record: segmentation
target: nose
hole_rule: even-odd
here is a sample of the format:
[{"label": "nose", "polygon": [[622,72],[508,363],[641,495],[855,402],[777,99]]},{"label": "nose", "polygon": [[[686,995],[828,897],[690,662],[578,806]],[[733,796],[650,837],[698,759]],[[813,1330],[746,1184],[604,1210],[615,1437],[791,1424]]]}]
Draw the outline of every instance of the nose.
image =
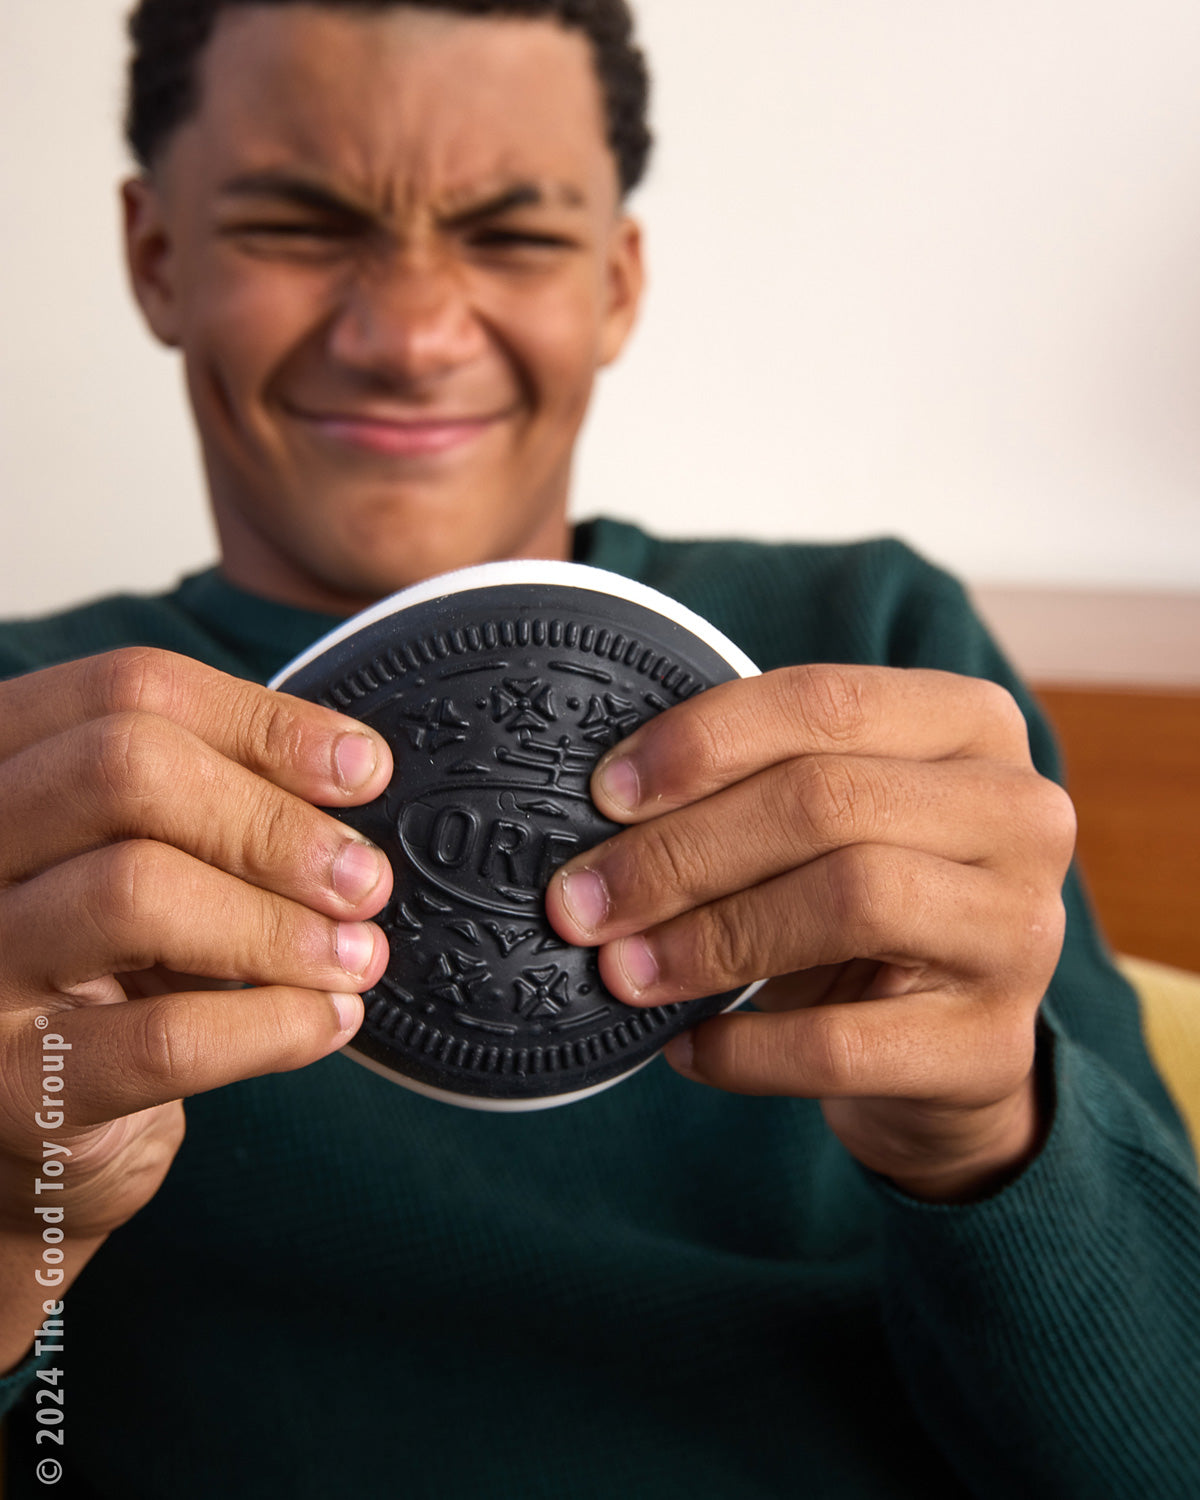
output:
[{"label": "nose", "polygon": [[487,346],[487,334],[459,269],[431,252],[399,250],[358,267],[344,294],[330,330],[330,353],[341,365],[378,383],[409,385],[432,381],[477,359]]}]

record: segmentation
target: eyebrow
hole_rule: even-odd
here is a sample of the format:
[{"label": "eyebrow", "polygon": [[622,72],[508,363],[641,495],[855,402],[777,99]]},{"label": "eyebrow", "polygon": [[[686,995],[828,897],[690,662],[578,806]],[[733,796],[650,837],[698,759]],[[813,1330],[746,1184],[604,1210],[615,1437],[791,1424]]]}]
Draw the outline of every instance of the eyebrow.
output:
[{"label": "eyebrow", "polygon": [[270,198],[286,202],[298,207],[345,217],[366,218],[365,211],[333,192],[299,177],[277,171],[264,171],[244,174],[233,178],[222,184],[219,190],[220,196],[232,198]]},{"label": "eyebrow", "polygon": [[[371,211],[352,203],[331,190],[286,172],[268,170],[239,175],[224,183],[219,190],[221,196],[233,198],[270,198],[316,212],[366,221],[373,216]],[[468,228],[476,223],[527,207],[541,207],[551,200],[572,208],[585,207],[585,196],[571,184],[544,184],[534,180],[516,182],[485,199],[449,213],[445,221],[449,228]]]},{"label": "eyebrow", "polygon": [[448,215],[447,222],[451,227],[467,227],[477,221],[499,216],[523,208],[544,206],[551,198],[568,207],[580,208],[584,206],[584,196],[575,188],[566,184],[556,185],[549,191],[546,185],[533,181],[522,181],[502,190],[491,197]]}]

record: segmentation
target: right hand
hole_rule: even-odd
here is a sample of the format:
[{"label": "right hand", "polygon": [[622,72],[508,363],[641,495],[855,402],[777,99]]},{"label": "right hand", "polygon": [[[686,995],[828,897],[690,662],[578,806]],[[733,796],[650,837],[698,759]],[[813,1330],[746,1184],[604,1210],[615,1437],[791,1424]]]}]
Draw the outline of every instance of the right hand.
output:
[{"label": "right hand", "polygon": [[[133,648],[28,675],[0,685],[0,1122],[0,1237],[42,1246],[34,1204],[62,1207],[67,1240],[94,1246],[143,1206],[159,1188],[184,1136],[183,1098],[260,1074],[302,1068],[345,1044],[362,1022],[361,994],[387,967],[387,939],[369,919],[391,895],[391,871],[384,856],[316,805],[346,807],[370,801],[389,783],[392,761],[386,743],[358,722],[159,650]],[[60,1127],[44,1130],[42,1039],[64,1038]],[[61,1191],[34,1197],[45,1142],[65,1148]]]}]

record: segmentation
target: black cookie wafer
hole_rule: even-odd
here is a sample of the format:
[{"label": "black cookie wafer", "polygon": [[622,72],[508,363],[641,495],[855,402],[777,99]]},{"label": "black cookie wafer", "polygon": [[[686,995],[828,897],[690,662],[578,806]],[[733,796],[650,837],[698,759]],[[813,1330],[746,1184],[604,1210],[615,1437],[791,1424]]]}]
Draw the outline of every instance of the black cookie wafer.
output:
[{"label": "black cookie wafer", "polygon": [[351,714],[381,733],[393,747],[396,771],[385,793],[368,805],[335,813],[383,849],[394,867],[394,896],[378,918],[392,949],[387,974],[364,996],[366,1020],[346,1050],[373,1069],[433,1097],[480,1108],[530,1109],[568,1102],[610,1085],[648,1061],[679,1031],[740,1002],[749,990],[646,1009],[626,1006],[603,987],[594,949],[569,946],[556,934],[543,913],[546,884],[559,864],[619,830],[596,811],[588,792],[590,773],[603,753],[648,718],[716,683],[755,673],[753,664],[715,629],[664,596],[615,575],[573,564],[520,561],[468,569],[408,589],[348,622],[284,669],[271,686]]}]

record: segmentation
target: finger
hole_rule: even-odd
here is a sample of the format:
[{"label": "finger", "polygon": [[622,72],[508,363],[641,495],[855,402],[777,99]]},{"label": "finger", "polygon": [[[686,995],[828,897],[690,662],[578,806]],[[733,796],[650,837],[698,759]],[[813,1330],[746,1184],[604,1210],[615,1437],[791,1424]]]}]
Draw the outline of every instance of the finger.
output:
[{"label": "finger", "polygon": [[92,1125],[252,1077],[304,1067],[346,1044],[361,1024],[364,1010],[358,995],[271,986],[258,989],[188,993],[54,1015],[51,1027],[71,1048],[70,1086],[55,1101],[64,1111],[68,1129]]},{"label": "finger", "polygon": [[734,1093],[834,1099],[890,1099],[935,1100],[948,1109],[975,1109],[1011,1095],[1031,1071],[1034,1049],[1034,1013],[1028,1009],[984,1010],[969,998],[915,993],[905,997],[869,1000],[850,1005],[823,1005],[777,1014],[729,1013],[700,1024],[665,1049],[670,1063],[687,1076]]},{"label": "finger", "polygon": [[978,757],[1029,765],[1026,722],[1011,695],[992,682],[940,672],[876,667],[809,665],[779,669],[755,678],[720,684],[651,719],[600,761],[592,778],[591,791],[599,809],[616,822],[638,821],[695,801],[772,764],[804,754],[860,755],[918,760]]},{"label": "finger", "polygon": [[640,934],[603,945],[599,951],[600,972],[608,988],[626,1003],[655,1005],[727,991],[770,976],[859,959],[872,960],[895,971],[879,981],[915,988],[934,975],[940,984],[1000,992],[1030,984],[1044,988],[1054,968],[1062,938],[1062,903],[1057,886],[1012,882],[979,867],[956,865],[925,854],[878,845],[858,845],[838,850],[760,886],[708,904]]},{"label": "finger", "polygon": [[138,646],[16,678],[0,687],[0,760],[91,719],[130,713],[152,714],[183,726],[225,756],[307,800],[322,805],[354,805],[380,794],[390,780],[392,761],[386,742],[364,724],[333,711],[227,675],[185,657]]},{"label": "finger", "polygon": [[169,844],[244,880],[336,916],[372,914],[383,906],[390,890],[391,869],[384,855],[339,821],[219,753],[194,734],[165,718],[146,713],[129,712],[93,719],[12,756],[0,766],[0,823],[4,835],[0,858],[0,881],[23,880],[62,860],[107,843],[142,837]]},{"label": "finger", "polygon": [[285,984],[341,991],[368,987],[380,977],[387,963],[387,942],[381,930],[371,923],[338,922],[269,892],[258,890],[167,845],[146,841],[129,841],[85,854],[4,893],[0,900],[0,942],[6,954],[6,974],[18,993],[68,991],[112,973],[145,970],[159,964],[181,973],[252,984]]},{"label": "finger", "polygon": [[967,760],[933,763],[814,754],[784,761],[697,802],[629,828],[562,867],[547,888],[547,912],[558,933],[570,942],[596,944],[635,932],[732,893],[754,886],[843,846],[864,843],[905,847],[960,863],[999,866],[1018,857],[1065,874],[1073,842],[1074,819],[1065,792],[1026,768]]}]

